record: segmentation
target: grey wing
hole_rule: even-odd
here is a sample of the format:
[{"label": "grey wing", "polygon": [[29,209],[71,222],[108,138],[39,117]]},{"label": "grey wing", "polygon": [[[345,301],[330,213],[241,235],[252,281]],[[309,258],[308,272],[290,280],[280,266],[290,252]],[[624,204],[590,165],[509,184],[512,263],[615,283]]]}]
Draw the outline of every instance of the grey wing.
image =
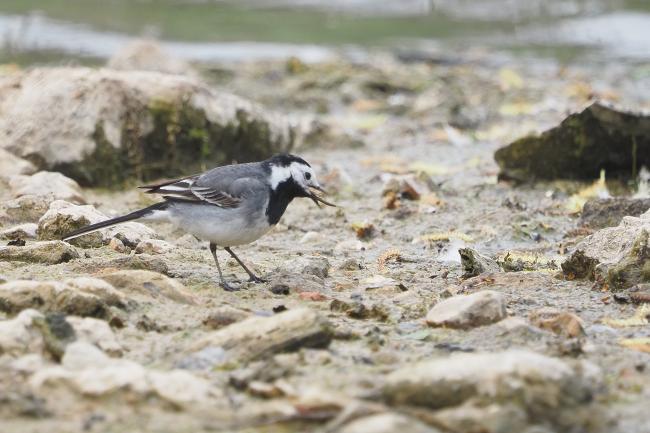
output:
[{"label": "grey wing", "polygon": [[197,175],[170,181],[155,185],[151,185],[140,187],[147,189],[146,193],[161,194],[168,200],[179,199],[189,201],[204,202],[225,208],[234,208],[239,206],[242,200],[248,195],[266,189],[265,184],[254,176],[255,172],[250,170],[247,163],[239,166],[223,166],[209,171],[202,175]]}]

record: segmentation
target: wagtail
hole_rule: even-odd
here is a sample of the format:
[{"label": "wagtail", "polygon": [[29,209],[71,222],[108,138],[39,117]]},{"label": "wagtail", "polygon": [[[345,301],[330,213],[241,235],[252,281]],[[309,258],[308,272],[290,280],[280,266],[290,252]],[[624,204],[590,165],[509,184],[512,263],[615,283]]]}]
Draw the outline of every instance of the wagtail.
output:
[{"label": "wagtail", "polygon": [[125,222],[135,220],[168,222],[201,240],[207,241],[218,271],[221,284],[226,291],[239,290],[225,281],[216,252],[220,246],[231,255],[250,277],[250,281],[259,282],[264,281],[253,273],[237,256],[230,247],[247,244],[257,240],[277,224],[291,201],[295,198],[304,197],[312,199],[319,207],[321,203],[330,206],[336,206],[317,195],[316,191],[325,192],[317,181],[312,167],[302,158],[289,154],[280,154],[260,162],[228,165],[215,168],[200,174],[164,182],[159,184],[142,186],[146,193],[162,195],[164,201],[113,219],[90,225],[67,234],[62,240],[69,240],[108,227]]}]

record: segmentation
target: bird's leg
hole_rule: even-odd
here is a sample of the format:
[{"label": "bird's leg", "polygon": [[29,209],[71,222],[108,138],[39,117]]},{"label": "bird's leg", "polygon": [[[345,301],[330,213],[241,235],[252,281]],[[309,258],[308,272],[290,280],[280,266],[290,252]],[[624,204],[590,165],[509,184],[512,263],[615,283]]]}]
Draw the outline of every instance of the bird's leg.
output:
[{"label": "bird's leg", "polygon": [[248,274],[250,278],[248,280],[257,283],[262,283],[267,281],[257,276],[251,271],[246,266],[229,247],[224,247],[225,251],[227,251],[239,264]]},{"label": "bird's leg", "polygon": [[235,287],[234,287],[227,283],[224,278],[222,274],[222,273],[216,252],[217,248],[217,245],[213,243],[209,243],[209,248],[215,261],[218,271],[221,284],[225,291],[236,291],[240,289]]}]

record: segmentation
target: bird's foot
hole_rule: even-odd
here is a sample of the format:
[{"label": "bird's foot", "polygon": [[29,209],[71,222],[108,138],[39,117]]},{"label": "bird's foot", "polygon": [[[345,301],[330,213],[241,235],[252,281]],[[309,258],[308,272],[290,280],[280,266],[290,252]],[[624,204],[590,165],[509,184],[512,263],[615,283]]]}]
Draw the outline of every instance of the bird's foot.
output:
[{"label": "bird's foot", "polygon": [[228,283],[225,281],[221,281],[220,284],[222,288],[226,291],[231,292],[233,292],[241,290],[241,287],[232,285],[233,284]]},{"label": "bird's foot", "polygon": [[247,281],[252,282],[259,284],[260,283],[264,283],[268,282],[268,280],[261,278],[253,274],[251,274],[249,280]]}]

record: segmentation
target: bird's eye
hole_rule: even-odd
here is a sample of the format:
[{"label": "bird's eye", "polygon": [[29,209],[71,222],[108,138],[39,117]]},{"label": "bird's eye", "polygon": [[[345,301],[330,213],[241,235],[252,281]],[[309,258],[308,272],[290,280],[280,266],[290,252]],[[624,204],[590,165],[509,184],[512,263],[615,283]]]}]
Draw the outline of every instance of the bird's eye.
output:
[{"label": "bird's eye", "polygon": [[305,172],[305,178],[308,180],[312,179],[311,178],[311,173],[307,172],[306,174]]}]

